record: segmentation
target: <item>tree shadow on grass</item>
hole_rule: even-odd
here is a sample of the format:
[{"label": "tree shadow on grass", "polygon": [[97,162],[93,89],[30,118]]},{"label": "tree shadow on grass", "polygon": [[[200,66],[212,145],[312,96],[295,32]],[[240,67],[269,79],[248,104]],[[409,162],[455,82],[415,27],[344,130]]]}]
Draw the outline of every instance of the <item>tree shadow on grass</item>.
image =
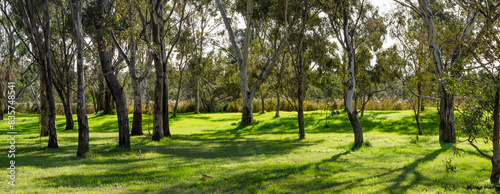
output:
[{"label": "tree shadow on grass", "polygon": [[[418,133],[418,130],[413,115],[407,115],[409,116],[404,116],[399,119],[383,119],[376,117],[366,117],[360,120],[364,132],[377,131],[387,133],[396,133],[402,135],[414,135]],[[328,117],[328,127],[325,127],[325,121],[326,119],[322,113],[313,112],[305,114],[305,130],[306,134],[327,133],[352,133],[352,127],[346,115],[336,115]],[[249,128],[230,129],[231,131],[238,130],[238,133],[258,135],[263,134],[294,134],[298,132],[298,124],[296,116],[283,116],[272,120],[262,122]],[[438,133],[439,119],[437,115],[429,114],[431,115],[422,115],[421,122],[424,134],[429,135],[437,135]],[[228,133],[228,130],[206,130],[207,132],[211,132],[215,135]],[[377,112],[374,114],[382,115],[385,111],[383,112]],[[373,113],[368,111],[367,115],[371,115]],[[393,111],[393,113],[398,113],[397,111]]]},{"label": "tree shadow on grass", "polygon": [[[413,186],[417,185],[423,181],[424,177],[420,173],[416,171],[416,168],[423,163],[432,161],[437,158],[437,156],[446,151],[450,149],[452,145],[450,144],[441,144],[441,149],[435,151],[429,154],[428,154],[424,157],[416,160],[402,168],[398,170],[403,172],[401,172],[395,179],[394,177],[394,184],[387,188],[386,187],[386,191],[390,191],[392,193],[403,193]],[[406,180],[409,174],[412,174],[416,177],[410,183],[406,185],[402,185],[402,182]]]},{"label": "tree shadow on grass", "polygon": [[[267,183],[279,184],[276,186],[286,191],[300,193],[304,193],[314,191],[319,192],[323,191],[336,192],[341,192],[350,189],[361,187],[369,187],[374,184],[379,184],[386,181],[383,177],[390,176],[389,179],[395,183],[379,192],[405,193],[410,188],[425,181],[425,177],[420,173],[415,170],[420,164],[433,161],[439,155],[449,149],[452,145],[445,145],[440,149],[432,152],[422,157],[403,167],[394,169],[389,169],[383,168],[384,172],[368,176],[357,178],[334,179],[328,178],[332,173],[349,173],[351,168],[347,167],[336,169],[330,169],[323,166],[338,162],[339,159],[353,152],[349,150],[334,155],[329,159],[297,166],[293,165],[286,167],[276,166],[271,169],[265,167],[256,170],[237,174],[229,177],[217,177],[212,181],[204,183],[181,183],[169,186],[166,191],[170,189],[177,190],[185,188],[199,188],[204,189],[209,188],[208,185],[219,185],[223,184],[227,187],[221,188],[215,192],[226,192],[256,190],[264,190]],[[410,184],[402,185],[402,182],[408,179],[408,174],[414,174],[415,178]],[[379,180],[380,177],[380,183],[364,182],[368,180]],[[313,171],[314,178],[310,177],[313,175],[307,175],[307,171]],[[310,176],[308,177],[298,179],[297,176]],[[199,190],[196,192],[212,192],[205,190]],[[198,186],[201,184],[208,187]]]}]

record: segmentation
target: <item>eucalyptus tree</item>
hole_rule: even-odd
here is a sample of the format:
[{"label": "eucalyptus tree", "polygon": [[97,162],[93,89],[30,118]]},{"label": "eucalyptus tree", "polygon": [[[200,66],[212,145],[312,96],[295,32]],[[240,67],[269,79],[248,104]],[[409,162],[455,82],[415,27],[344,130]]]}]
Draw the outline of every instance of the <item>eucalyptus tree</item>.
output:
[{"label": "eucalyptus tree", "polygon": [[[180,99],[181,89],[183,85],[184,73],[186,71],[188,62],[190,60],[191,54],[190,54],[194,49],[193,38],[191,37],[192,33],[190,29],[185,29],[182,33],[180,39],[179,44],[177,49],[178,53],[176,57],[177,61],[178,72],[179,74],[177,85],[177,90],[175,99],[175,103],[173,111],[172,117],[176,117],[178,109],[179,101]],[[199,83],[197,83],[197,87],[199,87]],[[199,106],[197,109],[199,110]]]},{"label": "eucalyptus tree", "polygon": [[304,101],[308,85],[312,81],[307,79],[317,66],[319,62],[318,59],[320,59],[327,54],[326,43],[327,38],[323,34],[321,31],[321,20],[318,15],[319,11],[315,6],[314,1],[296,1],[291,4],[289,11],[291,15],[297,18],[292,28],[286,51],[289,57],[293,76],[291,79],[291,88],[289,94],[291,94],[293,103],[289,100],[290,104],[294,107],[298,114],[299,139],[305,139],[304,109]]},{"label": "eucalyptus tree", "polygon": [[[0,6],[2,7],[3,16],[0,23],[2,24],[4,37],[5,45],[5,51],[7,52],[7,56],[8,60],[4,70],[3,76],[0,77],[0,84],[4,84],[2,92],[0,95],[0,103],[3,103],[3,109],[0,109],[2,118],[3,118],[3,114],[7,114],[8,110],[7,107],[8,107],[6,98],[7,96],[5,88],[6,88],[7,84],[10,80],[15,61],[16,48],[21,44],[16,41],[15,34],[16,30],[14,25],[9,18],[13,16],[12,11],[13,7],[9,6],[6,1],[2,1]],[[10,9],[7,8],[10,7]]]},{"label": "eucalyptus tree", "polygon": [[[269,72],[274,65],[276,59],[285,46],[289,35],[287,16],[287,10],[288,0],[256,0],[258,1],[248,0],[246,2],[242,0],[236,2],[238,10],[244,15],[246,26],[244,34],[243,44],[240,48],[237,42],[233,28],[226,14],[226,10],[220,0],[216,0],[217,7],[219,11],[227,31],[232,48],[234,51],[233,55],[237,62],[239,70],[240,84],[240,88],[242,99],[242,116],[241,125],[249,125],[252,123],[253,115],[253,101],[257,88],[266,80],[270,73]],[[249,84],[248,74],[249,56],[249,48],[254,38],[259,39],[259,37],[252,37],[253,34],[257,33],[261,33],[265,34],[267,32],[258,32],[259,28],[255,28],[255,23],[264,22],[271,22],[275,25],[279,35],[275,42],[267,43],[271,48],[271,52],[266,54],[265,60],[260,72],[251,86]],[[255,7],[259,9],[254,9]]]},{"label": "eucalyptus tree", "polygon": [[[149,2],[151,7],[150,12],[153,50],[152,55],[155,66],[156,80],[155,85],[154,108],[153,135],[152,139],[158,141],[164,137],[171,137],[169,126],[168,99],[168,68],[167,64],[172,53],[179,40],[185,16],[184,16],[186,5],[185,1],[176,0],[168,7],[170,11],[165,13],[164,9],[168,2],[163,0],[153,0]],[[168,42],[170,47],[168,49],[166,43]],[[176,11],[177,15],[173,15]],[[166,30],[166,24],[168,28]]]},{"label": "eucalyptus tree", "polygon": [[[483,156],[491,160],[492,166],[492,171],[490,177],[491,183],[498,183],[500,176],[500,74],[500,66],[497,61],[500,60],[500,30],[497,28],[500,23],[500,10],[499,3],[495,1],[478,1],[474,0],[472,4],[463,3],[467,6],[472,7],[477,9],[481,17],[478,17],[478,25],[479,27],[473,35],[472,40],[467,46],[466,52],[472,53],[471,64],[476,65],[463,69],[464,72],[459,79],[459,93],[462,94],[463,102],[459,110],[461,114],[458,119],[458,129],[466,136],[466,140]],[[480,149],[476,144],[477,139],[481,139],[492,144],[491,154]]]},{"label": "eucalyptus tree", "polygon": [[[47,109],[42,111],[42,115],[45,116],[46,120],[42,120],[42,126],[46,125],[49,137],[48,148],[58,148],[55,119],[56,115],[55,108],[54,97],[52,89],[53,82],[52,57],[50,52],[51,50],[51,37],[49,1],[40,2],[28,1],[14,1],[9,6],[15,11],[24,32],[24,34],[28,40],[31,49],[29,51],[35,61],[39,66],[40,76],[42,107],[47,104]],[[2,7],[2,12],[6,15],[5,7]],[[40,11],[44,15],[39,15]],[[8,21],[13,25],[12,21]]]},{"label": "eucalyptus tree", "polygon": [[[197,0],[192,2],[190,7],[194,9],[192,13],[187,20],[187,24],[192,31],[193,40],[196,48],[199,49],[194,49],[192,54],[195,55],[195,59],[203,60],[206,55],[205,49],[209,46],[208,44],[216,40],[215,36],[214,36],[220,25],[222,23],[216,19],[217,8],[214,7],[211,0]],[[194,86],[194,93],[195,109],[194,113],[199,113],[201,103],[200,94],[202,90],[201,86],[202,78],[200,73],[206,68],[199,65],[204,64],[199,61],[196,63],[190,63],[191,67],[189,68],[195,72],[191,72],[191,74],[194,78],[195,85]]]},{"label": "eucalyptus tree", "polygon": [[357,66],[359,66],[356,60],[357,58],[357,49],[365,43],[364,41],[369,40],[370,34],[363,33],[362,27],[373,20],[370,20],[374,18],[369,16],[376,16],[378,12],[374,8],[372,5],[364,0],[344,0],[339,2],[335,2],[331,0],[316,0],[321,5],[323,13],[326,13],[332,32],[332,36],[336,38],[338,42],[347,56],[347,61],[343,66],[347,73],[346,79],[345,106],[354,133],[355,141],[355,146],[361,146],[363,143],[363,133],[361,125],[357,116],[357,108],[353,102],[355,98],[356,82],[356,71],[365,71]]},{"label": "eucalyptus tree", "polygon": [[[439,2],[434,2],[434,5],[427,0],[418,0],[418,7],[410,0],[393,0],[408,8],[419,16],[422,20],[423,26],[427,32],[427,38],[430,55],[434,64],[436,78],[439,85],[440,98],[436,99],[440,101],[440,105],[439,112],[440,116],[439,135],[439,141],[447,143],[456,142],[454,114],[454,102],[455,96],[454,92],[448,89],[452,86],[452,82],[460,77],[460,69],[463,69],[461,61],[464,57],[463,51],[465,43],[467,43],[472,32],[479,12],[472,1],[461,2],[461,0],[453,1],[453,4],[464,5],[469,6],[459,6],[461,12],[466,13],[465,17],[453,15],[453,11],[449,11],[449,16],[453,17],[447,25],[446,29],[462,29],[447,35],[448,38],[453,37],[454,41],[445,45],[439,43],[440,38],[438,30],[445,31],[439,27],[441,21],[437,20],[435,13],[445,11],[444,6],[439,10],[433,10],[434,6]],[[464,25],[457,26],[457,20]]]},{"label": "eucalyptus tree", "polygon": [[[146,54],[147,62],[139,65],[143,66],[143,72],[139,74],[139,68],[137,63],[139,57],[140,40],[138,37],[142,38],[146,44],[150,44],[150,34],[143,11],[143,10],[148,9],[143,5],[139,3],[128,0],[125,2],[119,2],[127,6],[121,6],[117,12],[124,19],[125,27],[124,25],[125,30],[118,34],[118,37],[122,39],[128,39],[126,46],[127,46],[127,50],[124,49],[117,39],[113,31],[112,37],[120,54],[121,54],[127,64],[129,73],[133,88],[134,102],[134,108],[132,130],[131,135],[143,135],[142,124],[142,117],[143,109],[142,104],[143,88],[142,83],[150,71],[152,60],[148,51]],[[137,15],[141,16],[139,18],[135,17]],[[125,10],[121,9],[125,8]]]},{"label": "eucalyptus tree", "polygon": [[112,66],[112,58],[115,50],[109,40],[111,35],[109,32],[113,26],[112,16],[114,10],[113,5],[114,1],[112,2],[105,0],[99,0],[93,4],[97,19],[94,23],[95,32],[95,40],[97,44],[101,69],[107,84],[112,94],[114,102],[116,103],[116,108],[118,120],[119,140],[119,146],[126,148],[130,148],[130,134],[127,104],[125,94],[122,86],[118,80],[117,75],[117,68]]},{"label": "eucalyptus tree", "polygon": [[53,77],[54,83],[54,87],[61,100],[63,107],[66,120],[66,126],[65,130],[74,130],[74,123],[72,115],[70,96],[73,89],[72,87],[75,76],[73,65],[74,54],[76,49],[74,45],[74,38],[70,37],[70,33],[74,30],[69,23],[72,23],[69,2],[59,0],[61,1],[54,1],[54,15],[52,23],[53,32],[53,45],[51,53],[53,53],[54,69]]},{"label": "eucalyptus tree", "polygon": [[397,57],[390,53],[393,59],[388,58],[386,61],[391,64],[394,60],[398,61],[402,60],[403,64],[399,66],[404,75],[401,78],[403,84],[412,94],[415,93],[408,101],[412,106],[416,123],[418,128],[418,134],[421,135],[423,134],[422,128],[420,122],[420,111],[424,109],[423,99],[434,100],[433,98],[424,98],[430,95],[434,88],[432,83],[434,82],[433,77],[434,72],[431,59],[428,56],[428,54],[425,49],[426,47],[426,36],[419,22],[414,20],[415,15],[412,13],[404,12],[404,10],[397,10],[392,16],[391,22],[393,25],[390,31],[391,36],[398,40],[398,49]]},{"label": "eucalyptus tree", "polygon": [[81,157],[85,155],[89,150],[89,128],[87,114],[86,115],[85,83],[84,74],[85,76],[84,61],[84,35],[82,23],[82,14],[83,0],[74,0],[76,1],[69,6],[72,6],[73,19],[75,35],[76,44],[77,60],[77,113],[78,131],[79,133],[78,138],[78,142],[77,157]]}]

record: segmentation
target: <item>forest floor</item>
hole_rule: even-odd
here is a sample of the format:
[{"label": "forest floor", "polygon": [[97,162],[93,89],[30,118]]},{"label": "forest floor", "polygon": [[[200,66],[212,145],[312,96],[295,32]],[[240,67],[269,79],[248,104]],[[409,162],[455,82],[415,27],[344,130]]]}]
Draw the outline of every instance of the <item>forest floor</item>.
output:
[{"label": "forest floor", "polygon": [[[78,130],[64,131],[64,115],[57,115],[57,121],[59,149],[47,149],[48,137],[39,137],[38,115],[17,115],[16,128],[21,131],[16,137],[16,181],[15,192],[20,193],[119,193],[123,192],[138,193],[305,193],[463,193],[494,193],[489,182],[491,162],[481,156],[467,143],[456,144],[459,155],[455,154],[451,144],[439,144],[438,139],[438,116],[436,111],[429,109],[422,113],[423,136],[416,137],[417,130],[412,111],[367,111],[361,121],[364,133],[365,145],[357,150],[352,148],[353,136],[349,121],[345,113],[328,117],[328,125],[325,126],[326,111],[305,112],[306,139],[298,141],[297,112],[281,112],[282,117],[274,118],[274,112],[254,113],[255,124],[250,126],[238,126],[241,113],[180,114],[170,121],[172,138],[153,143],[147,135],[131,137],[132,150],[119,149],[116,115],[89,115],[91,155],[83,159],[76,159]],[[4,169],[0,180],[0,192],[11,192],[13,187],[8,185],[7,170],[10,159],[6,157],[9,149],[7,121],[0,121],[0,151],[4,156],[0,157],[0,166]],[[144,115],[144,132],[148,135],[148,115]],[[477,142],[483,150],[488,151],[490,146]],[[446,160],[450,167],[447,173]],[[152,131],[152,121],[149,126]]]}]

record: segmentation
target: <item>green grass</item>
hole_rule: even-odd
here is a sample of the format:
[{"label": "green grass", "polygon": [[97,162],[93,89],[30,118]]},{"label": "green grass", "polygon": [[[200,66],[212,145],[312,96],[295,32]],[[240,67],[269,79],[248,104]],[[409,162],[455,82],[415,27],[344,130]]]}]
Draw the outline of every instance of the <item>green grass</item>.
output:
[{"label": "green grass", "polygon": [[[39,138],[38,115],[17,115],[17,128],[22,131],[17,137],[16,147],[17,193],[119,193],[123,192],[140,193],[148,192],[159,193],[367,193],[491,193],[493,189],[466,189],[472,187],[489,186],[490,162],[479,155],[466,143],[456,144],[461,156],[455,157],[450,145],[438,143],[438,116],[436,111],[426,110],[422,115],[423,135],[416,139],[417,130],[411,111],[367,111],[361,120],[367,144],[359,149],[352,149],[353,141],[352,129],[345,114],[330,116],[328,126],[325,128],[325,111],[305,112],[306,130],[306,140],[298,140],[297,112],[281,112],[282,117],[274,118],[274,112],[253,115],[258,124],[244,127],[238,125],[241,115],[236,113],[192,114],[180,114],[170,121],[173,138],[152,143],[147,136],[131,137],[132,150],[125,150],[117,147],[118,137],[116,115],[89,115],[91,155],[83,159],[76,159],[77,130],[68,131],[58,130],[59,149],[46,149],[48,137]],[[0,121],[0,150],[5,156],[0,158],[0,165],[6,175],[9,160],[7,156],[7,121]],[[3,175],[0,183],[0,192],[10,192],[13,187],[7,186],[7,177]],[[452,164],[459,170],[447,173],[444,161],[452,157]],[[64,115],[57,115],[57,129],[64,129]],[[147,115],[144,115],[144,132],[148,134]],[[206,180],[200,180],[203,174],[213,177]],[[480,144],[481,149],[488,150],[488,145]]]}]

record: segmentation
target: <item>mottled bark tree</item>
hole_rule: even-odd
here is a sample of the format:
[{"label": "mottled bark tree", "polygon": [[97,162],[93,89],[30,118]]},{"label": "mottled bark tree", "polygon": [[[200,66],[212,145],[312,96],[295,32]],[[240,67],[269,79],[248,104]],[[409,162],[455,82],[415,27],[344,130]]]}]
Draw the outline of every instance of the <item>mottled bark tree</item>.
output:
[{"label": "mottled bark tree", "polygon": [[41,84],[43,84],[43,88],[41,88],[41,97],[45,100],[41,105],[46,105],[45,114],[42,111],[42,116],[47,120],[42,120],[42,126],[46,125],[49,137],[48,148],[58,148],[55,118],[56,114],[55,109],[54,97],[52,89],[52,62],[50,50],[51,50],[50,43],[50,25],[49,6],[49,2],[45,1],[43,5],[43,16],[38,15],[37,9],[39,5],[35,5],[35,2],[29,1],[24,2],[22,1],[16,1],[14,5],[9,5],[16,8],[17,14],[20,19],[24,33],[27,37],[31,46],[31,50],[29,50],[38,65],[40,70]]},{"label": "mottled bark tree", "polygon": [[95,27],[97,31],[96,35],[96,39],[98,47],[99,58],[101,65],[101,69],[104,75],[104,77],[113,97],[113,99],[116,104],[116,108],[118,120],[119,134],[119,146],[126,148],[130,148],[130,142],[129,123],[127,106],[125,94],[121,85],[118,80],[112,67],[111,59],[114,51],[111,47],[105,37],[109,37],[108,30],[106,24],[107,15],[111,10],[111,6],[107,0],[98,0],[98,20]]},{"label": "mottled bark tree", "polygon": [[271,68],[277,56],[283,49],[288,38],[289,34],[287,30],[283,39],[276,48],[273,49],[273,53],[269,56],[264,64],[260,74],[259,75],[257,80],[251,88],[249,87],[249,83],[247,75],[248,65],[249,48],[251,40],[253,21],[252,15],[253,9],[253,0],[247,0],[245,16],[246,20],[246,25],[244,41],[241,50],[236,41],[234,33],[226,13],[226,11],[220,0],[216,0],[217,7],[222,17],[224,24],[229,35],[229,39],[235,52],[234,55],[237,61],[239,72],[240,88],[242,100],[242,116],[241,125],[251,125],[253,118],[253,100],[256,94],[256,90],[267,78],[269,73],[268,72]]},{"label": "mottled bark tree", "polygon": [[88,120],[86,112],[85,102],[86,102],[85,96],[84,67],[83,60],[84,54],[84,50],[83,43],[84,39],[82,23],[82,8],[83,0],[75,0],[73,12],[74,17],[73,18],[75,25],[75,35],[77,50],[77,108],[78,136],[78,142],[77,157],[83,157],[89,150],[89,131]]},{"label": "mottled bark tree", "polygon": [[[449,83],[443,77],[447,68],[453,67],[459,60],[462,56],[462,50],[465,41],[470,35],[475,21],[479,12],[477,9],[470,9],[466,19],[461,36],[455,47],[455,48],[450,57],[449,64],[445,64],[441,55],[441,47],[438,41],[438,34],[433,13],[428,1],[429,0],[418,0],[419,7],[415,6],[410,0],[403,0],[405,1],[395,0],[394,1],[404,6],[409,8],[421,17],[423,21],[423,25],[427,32],[428,45],[430,54],[435,67],[436,78],[437,78],[439,84],[440,98],[440,108],[439,112],[440,116],[439,135],[439,142],[452,143],[456,141],[454,114],[454,93],[447,90]],[[450,76],[453,78],[459,78],[458,71],[456,71]]]}]

